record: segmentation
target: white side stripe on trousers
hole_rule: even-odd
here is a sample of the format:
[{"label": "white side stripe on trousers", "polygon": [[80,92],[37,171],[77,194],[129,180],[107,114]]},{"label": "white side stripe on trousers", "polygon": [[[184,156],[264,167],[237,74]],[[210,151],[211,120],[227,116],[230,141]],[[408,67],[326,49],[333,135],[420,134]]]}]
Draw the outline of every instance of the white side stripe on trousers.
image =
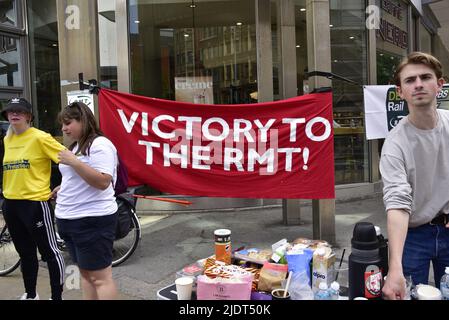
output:
[{"label": "white side stripe on trousers", "polygon": [[55,255],[60,272],[60,284],[63,285],[65,276],[65,267],[64,260],[60,251],[57,245],[56,237],[52,221],[52,216],[50,210],[46,201],[40,201],[43,212],[44,222],[46,228],[47,236],[49,240],[49,244],[51,248]]}]

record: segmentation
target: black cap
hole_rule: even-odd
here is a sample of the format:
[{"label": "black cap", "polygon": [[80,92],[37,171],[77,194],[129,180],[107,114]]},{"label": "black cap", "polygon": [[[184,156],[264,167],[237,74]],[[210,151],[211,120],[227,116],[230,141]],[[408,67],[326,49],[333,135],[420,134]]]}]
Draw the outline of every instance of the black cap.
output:
[{"label": "black cap", "polygon": [[6,105],[1,112],[2,117],[7,120],[7,112],[12,111],[20,111],[32,114],[32,105],[24,98],[12,98]]},{"label": "black cap", "polygon": [[368,222],[358,222],[355,226],[353,232],[353,236],[351,240],[351,244],[353,248],[361,250],[371,250],[378,249],[379,245],[379,242],[377,237],[375,228],[373,224]]}]

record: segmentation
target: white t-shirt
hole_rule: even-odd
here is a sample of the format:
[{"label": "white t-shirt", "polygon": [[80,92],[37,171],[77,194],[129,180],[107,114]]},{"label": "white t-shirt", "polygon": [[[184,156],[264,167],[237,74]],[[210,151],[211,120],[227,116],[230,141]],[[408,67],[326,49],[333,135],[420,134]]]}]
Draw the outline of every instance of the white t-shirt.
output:
[{"label": "white t-shirt", "polygon": [[[103,190],[90,186],[85,180],[81,178],[71,166],[59,164],[59,169],[62,176],[61,187],[57,194],[55,214],[57,218],[64,219],[77,219],[85,217],[102,216],[113,214],[117,211],[117,205],[115,200],[113,184],[115,184],[117,173],[117,165],[118,161],[116,148],[106,137],[98,137],[92,141],[89,154],[85,156],[81,154],[77,155],[79,160],[100,172],[113,176],[113,181],[107,189]],[[77,145],[73,150],[76,155]]]}]

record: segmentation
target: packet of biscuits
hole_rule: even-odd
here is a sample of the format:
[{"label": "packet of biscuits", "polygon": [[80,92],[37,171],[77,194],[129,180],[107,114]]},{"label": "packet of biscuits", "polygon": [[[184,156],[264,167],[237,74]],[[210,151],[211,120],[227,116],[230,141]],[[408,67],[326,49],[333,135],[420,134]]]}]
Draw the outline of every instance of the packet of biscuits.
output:
[{"label": "packet of biscuits", "polygon": [[301,237],[296,239],[290,244],[298,249],[302,248],[304,249],[306,248],[314,250],[321,247],[331,247],[331,246],[327,241],[323,240],[313,240]]}]

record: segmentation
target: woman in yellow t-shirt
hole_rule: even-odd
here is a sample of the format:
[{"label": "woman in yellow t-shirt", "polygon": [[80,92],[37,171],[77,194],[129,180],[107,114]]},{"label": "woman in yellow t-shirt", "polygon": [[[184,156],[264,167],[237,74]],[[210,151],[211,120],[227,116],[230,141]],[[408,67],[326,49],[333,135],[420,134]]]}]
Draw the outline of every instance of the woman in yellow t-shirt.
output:
[{"label": "woman in yellow t-shirt", "polygon": [[39,299],[36,289],[36,285],[39,267],[36,247],[40,252],[42,260],[47,262],[50,278],[52,300],[60,300],[62,296],[65,269],[63,257],[57,247],[52,208],[48,202],[51,196],[50,184],[51,166],[52,161],[58,163],[58,153],[66,148],[59,143],[49,134],[30,126],[33,117],[31,104],[25,98],[12,98],[0,113],[11,124],[4,139],[3,178],[3,194],[5,199],[2,208],[5,221],[8,226],[14,245],[21,259],[21,267],[25,290],[25,292],[20,299]]}]

